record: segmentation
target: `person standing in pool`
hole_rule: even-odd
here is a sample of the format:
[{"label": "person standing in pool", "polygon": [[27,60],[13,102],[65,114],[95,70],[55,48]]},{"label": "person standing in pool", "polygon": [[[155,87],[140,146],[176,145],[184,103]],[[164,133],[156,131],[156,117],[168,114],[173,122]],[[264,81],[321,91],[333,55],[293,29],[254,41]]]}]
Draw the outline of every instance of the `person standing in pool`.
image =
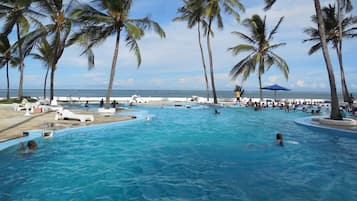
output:
[{"label": "person standing in pool", "polygon": [[279,145],[283,147],[284,146],[283,141],[283,135],[281,133],[277,133],[276,136],[276,140],[275,144]]},{"label": "person standing in pool", "polygon": [[100,108],[104,107],[104,102],[103,97],[100,101]]}]

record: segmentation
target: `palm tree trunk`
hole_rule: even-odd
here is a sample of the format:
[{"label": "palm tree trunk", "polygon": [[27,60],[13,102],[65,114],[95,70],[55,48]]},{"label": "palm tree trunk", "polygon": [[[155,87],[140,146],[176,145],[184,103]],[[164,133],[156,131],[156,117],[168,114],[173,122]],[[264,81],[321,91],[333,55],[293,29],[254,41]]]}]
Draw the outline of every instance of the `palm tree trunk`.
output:
[{"label": "palm tree trunk", "polygon": [[22,47],[22,43],[20,35],[20,27],[18,23],[16,23],[17,31],[18,47],[20,62],[19,66],[20,76],[18,90],[18,99],[20,99],[20,101],[23,97],[23,83],[24,71],[23,56]]},{"label": "palm tree trunk", "polygon": [[260,102],[262,102],[263,98],[262,91],[262,87],[261,76],[259,73],[258,77],[259,83],[259,90]]},{"label": "palm tree trunk", "polygon": [[340,68],[341,84],[342,90],[344,101],[345,102],[351,103],[352,101],[348,91],[346,82],[345,77],[342,58],[342,53],[340,47],[340,45],[339,44],[336,48],[336,50],[338,58]]},{"label": "palm tree trunk", "polygon": [[337,0],[338,10],[338,23],[339,33],[338,31],[339,36],[339,40],[337,45],[336,46],[337,55],[340,68],[341,80],[341,84],[344,102],[346,102],[350,103],[353,101],[349,95],[345,78],[344,70],[343,66],[342,53],[342,30],[342,9],[341,4],[342,4],[341,0]]},{"label": "palm tree trunk", "polygon": [[326,40],[324,23],[323,22],[321,7],[320,2],[319,0],[314,0],[316,14],[318,21],[318,27],[319,33],[321,40],[321,44],[324,58],[329,78],[330,87],[331,99],[331,113],[330,118],[334,120],[342,120],[342,118],[339,110],[339,106],[337,93],[336,88],[335,79],[333,71],[333,67],[331,63]]},{"label": "palm tree trunk", "polygon": [[7,94],[6,95],[8,101],[10,98],[10,88],[9,75],[8,71],[9,67],[9,61],[7,61],[6,65],[6,69],[7,83]]},{"label": "palm tree trunk", "polygon": [[51,102],[54,98],[54,78],[55,70],[55,66],[52,66],[51,70],[50,85],[50,100]]},{"label": "palm tree trunk", "polygon": [[207,68],[205,62],[204,54],[201,40],[201,38],[200,23],[199,21],[197,25],[198,29],[198,40],[201,54],[202,64],[203,64],[204,76],[206,87],[206,93],[207,101],[209,101],[209,95],[210,97],[209,90],[209,86],[207,74]]},{"label": "palm tree trunk", "polygon": [[218,103],[217,99],[217,95],[216,93],[214,77],[213,66],[213,59],[211,47],[210,41],[210,37],[211,29],[212,19],[209,20],[209,21],[207,37],[207,44],[209,56],[210,66],[211,81],[213,97],[214,99],[214,104],[216,104]]},{"label": "palm tree trunk", "polygon": [[109,109],[110,107],[110,100],[112,89],[114,79],[115,75],[117,59],[119,50],[120,40],[120,36],[121,30],[118,30],[116,40],[116,44],[114,53],[113,58],[111,70],[110,77],[109,85],[107,90],[106,95],[105,109]]},{"label": "palm tree trunk", "polygon": [[43,96],[45,100],[46,98],[46,91],[47,79],[49,71],[50,68],[48,66],[46,73],[44,81],[44,85]]}]

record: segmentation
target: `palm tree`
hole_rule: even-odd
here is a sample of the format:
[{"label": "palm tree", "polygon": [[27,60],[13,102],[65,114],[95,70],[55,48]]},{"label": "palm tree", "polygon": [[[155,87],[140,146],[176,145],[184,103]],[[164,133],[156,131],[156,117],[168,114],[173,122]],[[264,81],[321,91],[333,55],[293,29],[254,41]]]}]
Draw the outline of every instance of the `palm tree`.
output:
[{"label": "palm tree", "polygon": [[209,57],[210,67],[211,82],[214,101],[215,105],[216,104],[218,103],[217,99],[217,95],[216,93],[214,77],[213,64],[213,58],[211,44],[210,39],[212,32],[212,24],[214,20],[217,20],[217,25],[219,29],[223,29],[224,25],[223,24],[223,20],[221,15],[222,10],[229,14],[232,14],[236,19],[239,22],[240,18],[239,14],[236,9],[243,11],[245,10],[243,4],[241,4],[239,0],[205,0],[205,4],[203,5],[205,10],[205,17],[206,15],[208,21],[207,38],[207,44]]},{"label": "palm tree", "polygon": [[12,32],[13,28],[16,26],[18,54],[19,56],[19,67],[20,75],[18,93],[18,98],[22,100],[23,94],[23,88],[24,66],[24,60],[25,56],[22,50],[22,42],[23,38],[22,35],[28,32],[30,27],[29,19],[33,17],[37,17],[42,16],[42,14],[31,9],[31,5],[34,0],[2,0],[0,4],[0,17],[4,18],[3,32],[7,35]]},{"label": "palm tree", "polygon": [[9,72],[8,74],[9,68],[9,62],[13,66],[18,64],[18,58],[14,57],[12,54],[12,48],[9,41],[7,36],[4,34],[0,34],[0,68],[6,66],[6,71],[7,87],[6,98],[9,99],[10,99],[10,87]]},{"label": "palm tree", "polygon": [[[349,27],[357,23],[357,17],[347,17],[342,20],[341,25],[342,31],[342,35],[340,35],[340,30],[338,16],[338,12],[336,13],[335,6],[330,5],[322,9],[323,19],[325,25],[325,29],[327,42],[331,42],[336,51],[338,58],[340,68],[341,76],[341,84],[344,100],[346,102],[352,102],[351,98],[350,98],[346,83],[343,65],[342,58],[342,40],[341,36],[345,38],[351,38],[357,36],[357,27]],[[304,40],[304,42],[310,41],[317,42],[316,44],[311,47],[309,51],[309,55],[314,53],[321,48],[321,43],[318,29],[311,27],[304,30],[305,33],[309,34],[311,38]],[[312,22],[317,23],[316,15],[312,15]]]},{"label": "palm tree", "polygon": [[46,99],[46,91],[47,79],[49,71],[51,68],[51,63],[53,56],[53,52],[51,46],[45,37],[42,37],[40,43],[37,44],[37,47],[38,53],[32,53],[33,58],[38,60],[42,61],[44,65],[46,68],[46,74],[44,79],[44,83],[43,94],[44,99]]},{"label": "palm tree", "polygon": [[131,51],[135,53],[139,67],[141,63],[141,56],[139,47],[137,41],[144,36],[144,30],[152,29],[162,38],[166,36],[164,32],[157,22],[153,21],[149,17],[138,19],[130,19],[129,14],[132,4],[132,0],[119,0],[115,1],[107,0],[93,0],[94,6],[83,4],[72,12],[72,15],[82,26],[79,32],[75,34],[71,40],[71,44],[77,41],[84,36],[88,39],[87,50],[89,50],[94,46],[103,42],[110,36],[115,35],[116,39],[115,44],[115,48],[112,63],[109,84],[106,96],[105,108],[109,109],[110,103],[110,99],[115,75],[116,65],[119,49],[121,34],[126,34],[125,40]]},{"label": "palm tree", "polygon": [[328,73],[330,86],[331,102],[331,114],[330,118],[334,120],[342,120],[342,117],[339,110],[339,106],[337,93],[334,74],[333,71],[333,66],[332,66],[327,46],[327,41],[325,33],[326,33],[323,19],[323,15],[321,9],[320,1],[318,0],[314,0],[315,8],[317,19],[318,28],[320,37],[322,50],[324,58],[324,59]]},{"label": "palm tree", "polygon": [[[50,100],[53,100],[54,96],[54,78],[55,72],[57,68],[57,65],[63,53],[68,41],[71,31],[72,23],[72,19],[67,16],[68,10],[72,5],[72,1],[65,7],[63,0],[42,0],[36,2],[38,7],[50,20],[49,24],[44,25],[46,32],[49,36],[50,40],[49,44],[53,52],[51,54],[52,57],[49,63],[51,72],[50,77],[51,82],[50,83]],[[42,32],[44,28],[41,26],[37,31]]]},{"label": "palm tree", "polygon": [[[323,21],[323,15],[321,9],[320,1],[318,0],[314,0],[315,10],[317,18],[317,22],[318,26],[319,34],[321,41],[321,45],[324,58],[324,59],[328,73],[330,86],[331,102],[331,113],[330,118],[334,120],[341,120],[342,118],[339,109],[338,97],[337,94],[335,80],[334,76],[333,69],[328,51],[325,32],[325,27]],[[274,4],[276,0],[265,0],[266,4],[266,6],[268,9]],[[350,4],[347,3],[351,1],[349,0],[344,0],[342,1],[346,3],[346,9]]]},{"label": "palm tree", "polygon": [[343,9],[345,9],[345,12],[349,12],[353,9],[351,0],[337,0],[338,9],[337,13],[338,25],[338,32],[339,40],[336,46],[336,49],[339,63],[340,67],[341,79],[341,83],[344,100],[344,101],[349,103],[353,103],[352,97],[349,94],[346,83],[343,65],[342,54],[342,49],[343,29],[343,20],[344,22],[343,15]]},{"label": "palm tree", "polygon": [[244,20],[243,24],[250,30],[251,36],[245,34],[240,32],[233,32],[233,34],[238,36],[242,39],[248,42],[250,44],[240,44],[236,46],[228,49],[235,55],[244,52],[249,52],[249,55],[242,60],[234,66],[230,72],[232,79],[236,79],[239,75],[243,75],[243,80],[246,80],[250,74],[250,73],[255,71],[257,64],[258,66],[258,75],[260,94],[260,100],[262,100],[262,88],[261,77],[263,73],[267,70],[269,70],[272,65],[275,65],[283,72],[286,79],[288,79],[289,68],[285,60],[272,51],[281,46],[285,45],[286,43],[270,44],[280,25],[283,20],[282,16],[279,21],[268,35],[266,35],[267,31],[266,24],[266,17],[262,20],[259,15],[254,15],[250,18]]},{"label": "palm tree", "polygon": [[204,13],[203,6],[204,0],[183,0],[185,4],[186,5],[178,9],[178,12],[182,14],[181,16],[174,18],[174,21],[187,21],[187,25],[190,29],[196,25],[197,24],[198,37],[198,41],[200,49],[202,63],[203,67],[205,84],[206,84],[206,91],[207,101],[209,101],[209,84],[207,74],[207,69],[205,61],[204,55],[201,38],[201,29],[200,31],[201,24],[206,30],[207,26],[207,23],[204,18]]}]

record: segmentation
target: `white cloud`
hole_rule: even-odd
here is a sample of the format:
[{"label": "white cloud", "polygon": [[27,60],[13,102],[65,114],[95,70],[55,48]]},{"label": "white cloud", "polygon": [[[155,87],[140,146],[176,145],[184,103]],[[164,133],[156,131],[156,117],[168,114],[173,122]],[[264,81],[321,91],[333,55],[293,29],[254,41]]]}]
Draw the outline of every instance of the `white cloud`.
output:
[{"label": "white cloud", "polygon": [[300,87],[304,87],[305,85],[305,84],[304,80],[299,80],[296,82],[296,86]]}]

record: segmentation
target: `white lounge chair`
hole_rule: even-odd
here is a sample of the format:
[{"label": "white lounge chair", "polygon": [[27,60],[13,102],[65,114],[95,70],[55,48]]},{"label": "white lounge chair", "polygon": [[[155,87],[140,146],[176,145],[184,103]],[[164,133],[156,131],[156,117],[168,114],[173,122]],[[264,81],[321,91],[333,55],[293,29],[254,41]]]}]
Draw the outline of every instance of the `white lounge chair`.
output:
[{"label": "white lounge chair", "polygon": [[65,109],[66,110],[58,111],[57,111],[55,116],[55,120],[67,119],[71,119],[78,120],[82,122],[90,121],[94,121],[94,116],[92,115],[76,114],[70,111]]}]

